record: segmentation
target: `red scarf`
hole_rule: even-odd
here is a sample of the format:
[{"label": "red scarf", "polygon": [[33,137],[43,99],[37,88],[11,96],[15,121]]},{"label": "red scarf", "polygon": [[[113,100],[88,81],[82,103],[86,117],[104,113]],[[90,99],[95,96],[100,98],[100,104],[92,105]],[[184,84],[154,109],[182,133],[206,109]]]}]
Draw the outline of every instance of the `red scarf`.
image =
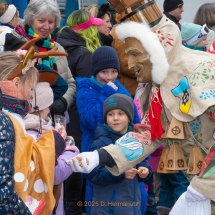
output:
[{"label": "red scarf", "polygon": [[157,87],[153,85],[152,88],[152,93],[150,105],[149,110],[149,118],[151,129],[151,139],[154,140],[157,138],[160,139],[164,131],[163,132],[162,124],[160,118],[161,113],[162,109],[162,99],[160,93],[160,88]]}]

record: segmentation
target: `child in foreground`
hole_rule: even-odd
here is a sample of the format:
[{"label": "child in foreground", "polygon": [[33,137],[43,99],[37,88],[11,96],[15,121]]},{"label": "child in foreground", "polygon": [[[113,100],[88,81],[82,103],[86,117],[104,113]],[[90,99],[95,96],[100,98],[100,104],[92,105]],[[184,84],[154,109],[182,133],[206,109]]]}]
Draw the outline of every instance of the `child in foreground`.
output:
[{"label": "child in foreground", "polygon": [[[128,170],[119,176],[115,176],[110,173],[106,167],[101,166],[94,169],[90,174],[86,175],[87,179],[93,184],[93,203],[103,204],[96,207],[91,207],[91,215],[101,214],[105,215],[112,214],[126,214],[131,215],[135,214],[140,215],[145,213],[147,202],[147,195],[145,187],[143,183],[146,180],[153,174],[150,166],[146,160],[144,160],[133,168]],[[93,151],[95,150],[113,143],[120,138],[126,133],[133,130],[133,125],[134,109],[133,100],[128,96],[116,93],[106,99],[103,108],[103,118],[105,123],[97,127],[94,133],[93,140],[90,150]],[[132,150],[133,145],[131,142],[130,146]]]}]

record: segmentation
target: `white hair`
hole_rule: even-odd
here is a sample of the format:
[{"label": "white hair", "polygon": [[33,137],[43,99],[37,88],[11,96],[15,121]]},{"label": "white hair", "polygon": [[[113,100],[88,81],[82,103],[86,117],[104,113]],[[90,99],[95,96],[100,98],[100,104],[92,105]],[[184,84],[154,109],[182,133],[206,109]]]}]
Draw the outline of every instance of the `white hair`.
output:
[{"label": "white hair", "polygon": [[33,22],[34,18],[42,14],[48,14],[46,15],[53,14],[55,17],[55,28],[59,27],[60,25],[61,16],[60,11],[58,5],[55,1],[51,0],[31,0],[28,5],[25,11],[24,12],[24,17],[25,23],[31,26],[32,22]]},{"label": "white hair", "polygon": [[149,54],[150,56],[150,60],[152,64],[152,78],[153,82],[159,85],[161,85],[164,80],[167,76],[169,70],[169,66],[165,52],[156,34],[152,32],[148,25],[142,23],[132,22],[126,22],[121,24],[116,27],[116,33],[119,39],[124,40],[129,37],[135,38],[140,41],[145,49]]}]

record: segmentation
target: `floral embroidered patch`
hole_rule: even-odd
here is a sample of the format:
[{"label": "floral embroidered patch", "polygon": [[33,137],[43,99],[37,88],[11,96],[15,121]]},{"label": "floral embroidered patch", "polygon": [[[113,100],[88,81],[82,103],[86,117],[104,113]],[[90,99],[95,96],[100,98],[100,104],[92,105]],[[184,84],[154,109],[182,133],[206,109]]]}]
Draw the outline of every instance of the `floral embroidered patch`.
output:
[{"label": "floral embroidered patch", "polygon": [[193,134],[195,135],[200,132],[201,124],[200,118],[199,117],[197,118],[189,124]]},{"label": "floral embroidered patch", "polygon": [[192,86],[196,86],[197,85],[196,80],[198,79],[203,83],[205,84],[207,81],[212,80],[214,79],[215,67],[215,60],[211,59],[212,60],[207,60],[203,62],[200,62],[196,68],[195,69],[196,72],[191,75],[190,75],[189,79]]}]

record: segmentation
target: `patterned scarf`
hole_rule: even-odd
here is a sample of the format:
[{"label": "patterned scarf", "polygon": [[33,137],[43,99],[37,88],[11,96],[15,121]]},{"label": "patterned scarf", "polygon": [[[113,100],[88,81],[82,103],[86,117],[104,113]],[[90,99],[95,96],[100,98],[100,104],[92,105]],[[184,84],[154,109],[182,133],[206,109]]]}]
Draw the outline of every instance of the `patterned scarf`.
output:
[{"label": "patterned scarf", "polygon": [[[46,52],[50,50],[54,47],[54,39],[52,34],[48,34],[50,35],[46,38],[45,39],[43,38],[36,42],[35,44],[39,49],[40,52]],[[54,56],[47,56],[49,57],[42,58],[42,64],[44,64],[52,68],[57,72],[58,72],[57,68],[56,59]],[[38,37],[40,36],[36,33],[35,33],[34,29],[26,25],[25,27],[25,31],[27,35],[27,37],[31,40]]]},{"label": "patterned scarf", "polygon": [[8,95],[3,94],[2,97],[3,108],[9,111],[10,112],[18,114],[22,117],[24,118],[29,112],[31,108],[29,103],[25,100],[16,98]]}]

